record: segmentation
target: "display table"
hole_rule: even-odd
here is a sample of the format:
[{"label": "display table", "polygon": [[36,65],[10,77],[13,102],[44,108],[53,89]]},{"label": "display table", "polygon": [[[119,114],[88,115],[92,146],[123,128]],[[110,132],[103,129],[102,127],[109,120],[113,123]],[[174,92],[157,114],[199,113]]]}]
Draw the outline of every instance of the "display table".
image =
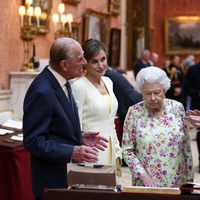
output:
[{"label": "display table", "polygon": [[4,136],[0,136],[0,199],[5,200],[34,200],[34,198],[32,192],[31,176],[30,171],[30,156],[28,152],[23,148],[22,142],[15,141],[14,143],[10,143],[5,141],[6,140],[12,135],[6,135]]},{"label": "display table", "polygon": [[44,199],[47,200],[64,200],[68,199],[79,200],[125,200],[173,200],[198,200],[200,199],[200,195],[168,195],[148,194],[136,194],[130,193],[114,192],[110,191],[92,190],[77,190],[57,189],[46,189],[44,195]]}]

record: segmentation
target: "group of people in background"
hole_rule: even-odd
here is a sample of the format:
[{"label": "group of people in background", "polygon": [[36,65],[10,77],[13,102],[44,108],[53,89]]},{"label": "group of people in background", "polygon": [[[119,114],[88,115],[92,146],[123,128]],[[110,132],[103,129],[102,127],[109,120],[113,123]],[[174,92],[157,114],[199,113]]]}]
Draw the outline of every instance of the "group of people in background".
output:
[{"label": "group of people in background", "polygon": [[[169,59],[165,61],[163,66],[159,65],[158,64],[159,59],[159,55],[155,52],[151,52],[147,49],[146,49],[141,52],[141,57],[137,59],[134,63],[133,68],[134,76],[136,77],[139,71],[144,68],[151,66],[158,66],[163,69],[167,74],[171,81],[171,86],[169,90],[167,91],[166,96],[168,98],[176,100],[182,103],[184,106],[186,110],[193,109],[194,109],[193,103],[196,102],[196,94],[194,97],[194,93],[191,93],[190,87],[195,87],[198,93],[200,85],[199,82],[193,74],[196,70],[198,76],[200,74],[199,73],[198,69],[194,70],[193,67],[190,69],[191,66],[195,65],[195,63],[198,67],[200,64],[195,62],[195,56],[191,54],[191,55],[186,56],[186,57],[181,63],[180,57],[177,55],[172,55]],[[195,103],[195,106],[196,110],[200,108],[196,104],[200,104],[199,103]],[[191,81],[191,76],[194,77],[195,80],[192,80]],[[198,101],[199,102],[199,98]]]},{"label": "group of people in background", "polygon": [[[152,53],[148,50],[144,50],[140,59],[136,60],[135,71],[136,79],[135,88],[130,84],[123,74],[107,65],[107,52],[104,44],[95,39],[88,39],[81,45],[76,41],[70,38],[58,38],[53,43],[50,50],[50,64],[38,75],[29,88],[25,97],[23,123],[24,145],[31,155],[31,169],[34,197],[38,200],[43,199],[44,188],[67,188],[67,174],[66,163],[72,162],[84,164],[88,163],[100,166],[107,165],[115,166],[117,175],[121,176],[122,157],[131,170],[133,185],[155,187],[178,187],[186,181],[193,181],[193,170],[192,157],[186,120],[197,126],[199,125],[198,116],[200,111],[188,111],[187,117],[183,106],[179,101],[165,98],[173,82],[168,73],[156,66],[159,58],[158,54]],[[121,146],[116,133],[115,122],[116,116],[123,122],[123,136]],[[196,91],[188,89],[188,94],[192,95]],[[188,69],[189,81],[191,74]],[[188,87],[194,85],[189,83]]]},{"label": "group of people in background", "polygon": [[159,55],[155,52],[150,52],[150,50],[146,49],[144,49],[141,53],[141,54],[140,58],[136,59],[135,64],[134,62],[133,68],[134,76],[136,77],[139,71],[144,68],[146,67],[153,66],[158,66],[159,59]]}]

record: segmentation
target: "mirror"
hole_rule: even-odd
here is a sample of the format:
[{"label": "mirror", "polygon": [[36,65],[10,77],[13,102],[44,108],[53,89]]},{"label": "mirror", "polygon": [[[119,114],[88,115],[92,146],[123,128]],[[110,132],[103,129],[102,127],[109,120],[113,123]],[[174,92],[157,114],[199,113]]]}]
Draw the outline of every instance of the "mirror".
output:
[{"label": "mirror", "polygon": [[[50,16],[51,11],[52,7],[52,0],[33,0],[32,6],[34,7],[39,6],[41,9],[41,15],[39,19],[40,26],[38,32],[39,33],[47,33],[49,32]],[[36,18],[34,15],[31,19],[31,23],[34,24],[38,23],[36,22]],[[23,0],[23,5],[25,4],[25,0]]]}]

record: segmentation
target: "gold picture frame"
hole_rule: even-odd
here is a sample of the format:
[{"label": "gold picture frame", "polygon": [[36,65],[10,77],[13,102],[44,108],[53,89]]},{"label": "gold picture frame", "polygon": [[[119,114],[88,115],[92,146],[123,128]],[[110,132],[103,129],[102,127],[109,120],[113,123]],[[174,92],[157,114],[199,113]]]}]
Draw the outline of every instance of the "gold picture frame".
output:
[{"label": "gold picture frame", "polygon": [[108,62],[110,66],[119,67],[120,63],[120,51],[121,47],[120,49],[121,43],[121,29],[113,28],[112,27],[110,34],[110,40],[109,57]]},{"label": "gold picture frame", "polygon": [[[50,17],[52,6],[52,0],[33,0],[33,4],[32,5],[33,7],[40,6],[41,10],[40,22],[40,26],[38,31],[39,35],[40,33],[44,34],[49,32]],[[32,17],[32,23],[35,24],[36,24],[36,17]]]},{"label": "gold picture frame", "polygon": [[76,40],[81,44],[82,42],[82,24],[81,23],[73,22],[72,25],[72,36],[71,37]]},{"label": "gold picture frame", "polygon": [[84,40],[86,40],[90,38],[93,38],[98,40],[105,44],[105,45],[108,49],[109,45],[110,35],[110,29],[111,15],[95,11],[96,10],[88,9],[85,14],[84,19]]},{"label": "gold picture frame", "polygon": [[112,14],[116,15],[120,14],[121,10],[121,0],[109,0],[109,12]]},{"label": "gold picture frame", "polygon": [[166,54],[200,54],[200,41],[199,37],[200,33],[200,17],[194,16],[195,17],[189,16],[178,16],[180,17],[175,17],[167,18],[165,21],[165,50]]}]

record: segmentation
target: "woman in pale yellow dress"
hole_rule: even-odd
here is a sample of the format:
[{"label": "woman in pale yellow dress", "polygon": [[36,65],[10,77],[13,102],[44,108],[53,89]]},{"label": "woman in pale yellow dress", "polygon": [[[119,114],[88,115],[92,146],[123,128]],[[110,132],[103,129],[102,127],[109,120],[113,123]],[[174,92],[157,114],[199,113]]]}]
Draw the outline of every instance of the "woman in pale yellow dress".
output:
[{"label": "woman in pale yellow dress", "polygon": [[114,121],[118,106],[117,100],[113,92],[113,86],[112,82],[109,78],[104,76],[107,69],[107,65],[106,50],[103,44],[97,40],[93,39],[89,39],[84,42],[82,46],[84,52],[84,56],[88,63],[85,65],[86,71],[86,75],[80,78],[73,82],[72,86],[72,90],[78,107],[81,126],[83,131],[96,131],[107,138],[109,142],[108,148],[104,151],[99,152],[99,159],[97,164],[102,165],[111,165],[115,166],[116,162],[119,164],[122,158],[121,154],[121,150],[117,136]]}]

